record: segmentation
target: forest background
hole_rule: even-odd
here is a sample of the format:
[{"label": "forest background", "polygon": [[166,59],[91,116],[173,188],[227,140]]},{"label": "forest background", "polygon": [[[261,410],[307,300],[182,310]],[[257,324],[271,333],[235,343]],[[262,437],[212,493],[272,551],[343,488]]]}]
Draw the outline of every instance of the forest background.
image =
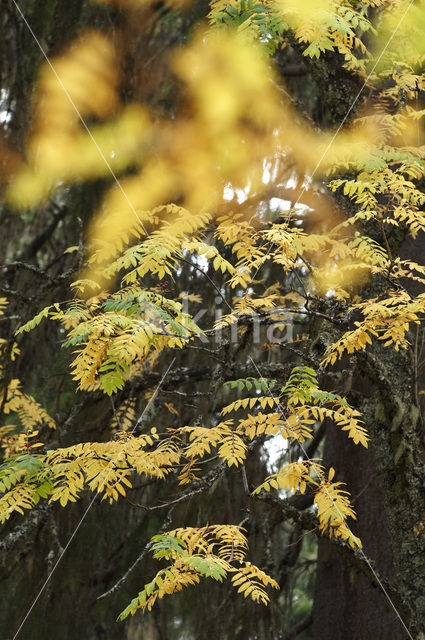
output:
[{"label": "forest background", "polygon": [[320,640],[425,638],[424,345],[425,269],[423,257],[425,148],[423,131],[425,3],[400,0],[229,0],[160,3],[125,0],[115,2],[0,0],[0,94],[2,221],[0,467],[1,637],[37,639],[53,633],[61,638],[198,639],[203,637]]}]

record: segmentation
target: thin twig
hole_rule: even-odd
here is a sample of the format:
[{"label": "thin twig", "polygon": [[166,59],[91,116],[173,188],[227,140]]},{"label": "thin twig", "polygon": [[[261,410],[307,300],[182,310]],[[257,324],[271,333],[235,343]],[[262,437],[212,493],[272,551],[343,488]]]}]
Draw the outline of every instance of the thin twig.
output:
[{"label": "thin twig", "polygon": [[230,310],[230,311],[234,311],[233,310],[231,306],[227,301],[217,286],[209,276],[206,272],[197,265],[182,257],[179,257],[179,260],[182,261],[186,263],[200,272],[207,279]]}]

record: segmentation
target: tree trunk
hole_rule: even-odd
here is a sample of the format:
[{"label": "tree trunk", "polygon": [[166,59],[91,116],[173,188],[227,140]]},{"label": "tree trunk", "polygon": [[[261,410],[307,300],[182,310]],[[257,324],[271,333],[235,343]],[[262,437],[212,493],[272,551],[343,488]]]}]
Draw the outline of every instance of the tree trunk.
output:
[{"label": "tree trunk", "polygon": [[[400,617],[415,638],[421,637],[425,627],[425,538],[419,531],[425,509],[423,483],[421,479],[423,459],[423,438],[419,411],[415,404],[411,365],[408,353],[398,354],[375,344],[371,351],[357,355],[358,367],[354,374],[351,392],[354,403],[362,412],[373,444],[367,452],[349,441],[344,433],[331,432],[326,435],[325,462],[339,470],[338,479],[346,483],[350,490],[358,518],[352,530],[362,539],[364,553],[383,584],[378,586],[348,566],[341,554],[332,549],[332,544],[325,539],[319,540],[318,568],[314,608],[314,639],[319,640],[330,637],[369,640],[380,638],[405,638],[409,635],[400,621]],[[324,598],[335,605],[324,608]],[[391,591],[391,582],[397,589],[397,595]],[[386,588],[389,598],[383,593]]]}]

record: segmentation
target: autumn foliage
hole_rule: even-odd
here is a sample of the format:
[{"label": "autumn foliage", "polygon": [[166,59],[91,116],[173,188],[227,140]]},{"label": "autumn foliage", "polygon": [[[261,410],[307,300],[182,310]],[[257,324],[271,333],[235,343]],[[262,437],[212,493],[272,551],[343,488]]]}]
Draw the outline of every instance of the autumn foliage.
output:
[{"label": "autumn foliage", "polygon": [[[355,513],[347,486],[335,479],[338,469],[326,469],[320,457],[309,457],[306,451],[322,422],[332,423],[358,446],[368,448],[369,436],[361,414],[344,394],[332,386],[332,375],[377,340],[387,349],[408,350],[414,328],[424,316],[425,267],[399,255],[400,238],[425,231],[423,182],[425,169],[422,123],[425,110],[417,108],[417,93],[423,89],[425,7],[392,0],[332,1],[215,0],[211,2],[208,23],[178,49],[169,65],[181,92],[176,117],[156,117],[146,104],[121,100],[119,52],[101,32],[87,31],[58,57],[40,68],[25,156],[7,186],[6,199],[16,210],[38,207],[67,185],[103,178],[111,181],[85,233],[84,246],[71,246],[68,253],[81,255],[81,267],[65,300],[57,300],[17,327],[12,351],[2,343],[3,356],[19,358],[21,339],[44,321],[58,322],[71,359],[70,374],[81,393],[109,395],[115,402],[108,440],[50,447],[49,439],[56,422],[25,388],[25,380],[11,379],[2,392],[3,425],[0,430],[3,459],[0,466],[0,521],[34,508],[42,499],[66,506],[89,491],[110,502],[122,499],[140,476],[159,482],[172,478],[181,491],[198,490],[214,459],[219,468],[243,469],[251,447],[274,439],[283,450],[298,452],[250,491],[253,496],[311,494],[318,532],[353,548],[361,548],[361,540],[351,531]],[[255,375],[233,378],[229,372],[210,383],[221,399],[205,421],[179,422],[180,406],[161,400],[170,413],[170,426],[158,425],[149,412],[177,355],[215,340],[218,345],[234,328],[248,340],[253,320],[285,330],[285,324],[313,319],[323,322],[323,347],[314,364],[305,354],[301,332],[292,345],[296,354],[279,378],[264,374],[262,364],[247,356]],[[277,584],[273,577],[251,563],[243,526],[205,521],[204,525],[160,532],[150,541],[153,557],[167,562],[120,615],[121,620],[140,608],[150,610],[157,600],[207,578],[222,582],[227,576],[238,592],[257,603],[267,604]],[[290,45],[311,61],[336,51],[359,83],[359,99],[341,130],[319,131],[297,109],[272,65],[272,55]],[[206,274],[226,306],[209,326],[200,326],[183,300],[203,303],[199,290],[179,292],[179,272],[188,261]],[[265,169],[285,186],[274,216],[249,201],[254,194],[258,205],[270,195]],[[146,373],[159,374],[159,385],[141,402],[131,383]],[[134,11],[136,1],[119,3],[123,10]],[[264,346],[272,353],[281,346],[271,343]],[[2,314],[7,313],[7,299],[2,299]]]}]

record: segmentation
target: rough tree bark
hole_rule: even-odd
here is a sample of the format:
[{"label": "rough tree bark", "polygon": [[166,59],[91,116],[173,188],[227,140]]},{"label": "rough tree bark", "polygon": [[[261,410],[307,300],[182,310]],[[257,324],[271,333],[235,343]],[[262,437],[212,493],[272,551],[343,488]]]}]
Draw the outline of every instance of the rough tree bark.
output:
[{"label": "rough tree bark", "polygon": [[[399,354],[376,345],[366,354],[361,352],[343,364],[341,389],[364,415],[366,427],[372,438],[369,452],[361,451],[334,430],[327,430],[324,457],[325,463],[341,470],[338,478],[347,484],[353,497],[357,515],[354,531],[363,541],[365,554],[385,586],[388,580],[400,588],[401,599],[389,590],[389,595],[406,624],[414,628],[418,638],[425,632],[424,581],[425,569],[424,538],[416,534],[415,529],[422,520],[425,508],[425,494],[423,486],[424,436],[418,392],[417,358],[415,362],[415,342],[421,338],[419,332],[412,336],[413,348],[411,352]],[[397,640],[407,638],[407,632],[382,589],[350,566],[328,541],[321,539],[319,543],[317,575],[315,592],[313,633],[315,640],[328,639],[361,640],[393,638]],[[320,103],[325,125],[338,126],[341,121],[341,103],[344,103],[344,115],[350,110],[358,93],[356,83],[344,81],[343,71],[339,68],[330,83],[322,83],[316,79],[320,94]],[[424,240],[420,236],[419,240],[403,242],[400,238],[395,238],[395,254],[423,263],[421,252]],[[351,206],[344,199],[340,203],[347,216],[352,214]],[[332,75],[338,67],[331,63]]]}]

